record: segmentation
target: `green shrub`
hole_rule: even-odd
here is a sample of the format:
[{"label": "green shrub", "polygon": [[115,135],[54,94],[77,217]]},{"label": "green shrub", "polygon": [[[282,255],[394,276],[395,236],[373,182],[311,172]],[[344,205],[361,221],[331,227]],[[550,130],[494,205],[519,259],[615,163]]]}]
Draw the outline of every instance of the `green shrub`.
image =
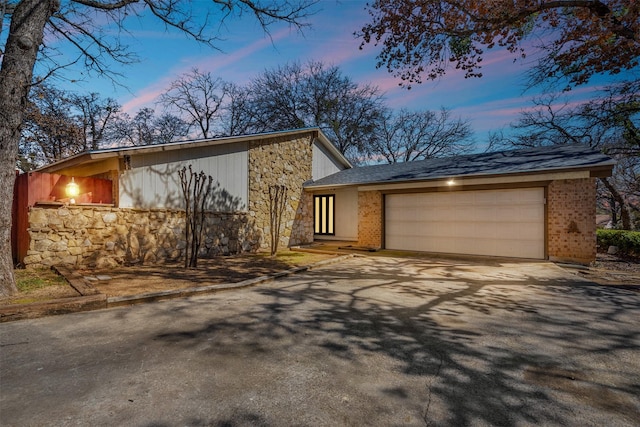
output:
[{"label": "green shrub", "polygon": [[597,242],[600,247],[605,250],[610,246],[617,246],[621,254],[640,256],[640,232],[623,230],[599,229],[597,231]]}]

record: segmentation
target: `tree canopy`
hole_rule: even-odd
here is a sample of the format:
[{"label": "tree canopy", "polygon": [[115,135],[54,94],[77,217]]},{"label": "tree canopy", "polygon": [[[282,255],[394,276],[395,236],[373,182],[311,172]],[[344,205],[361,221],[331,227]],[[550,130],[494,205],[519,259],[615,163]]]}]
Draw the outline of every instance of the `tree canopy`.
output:
[{"label": "tree canopy", "polygon": [[[572,85],[584,84],[595,74],[604,73],[616,74],[637,67],[640,54],[640,3],[635,0],[582,0],[548,1],[539,0],[523,1],[499,0],[377,0],[367,7],[372,20],[356,34],[362,39],[361,48],[370,43],[382,48],[378,58],[378,67],[385,67],[409,86],[425,79],[438,79],[449,70],[449,64],[464,71],[466,77],[482,77],[482,61],[487,49],[498,47],[505,48],[517,58],[526,56],[528,50],[539,49],[544,53],[538,64],[534,83],[553,78],[565,78]],[[526,48],[524,41],[532,35],[538,36]]]},{"label": "tree canopy", "polygon": [[468,121],[460,118],[452,118],[449,110],[442,108],[439,112],[429,111],[415,111],[401,110],[397,112],[389,112],[378,122],[375,130],[372,134],[372,140],[369,149],[370,155],[374,157],[381,156],[389,163],[404,162],[457,155],[471,152],[474,148],[471,125]]}]

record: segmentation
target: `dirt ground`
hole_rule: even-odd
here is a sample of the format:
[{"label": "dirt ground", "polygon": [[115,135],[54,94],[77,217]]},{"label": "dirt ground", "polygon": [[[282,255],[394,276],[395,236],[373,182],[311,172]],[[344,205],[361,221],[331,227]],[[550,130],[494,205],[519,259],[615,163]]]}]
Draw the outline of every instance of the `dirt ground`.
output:
[{"label": "dirt ground", "polygon": [[590,280],[603,285],[627,285],[640,293],[640,258],[626,257],[621,257],[604,253],[599,253],[595,263],[587,269],[577,271],[577,274]]},{"label": "dirt ground", "polygon": [[[247,254],[198,260],[198,267],[194,269],[184,269],[182,263],[147,266],[142,265],[126,266],[106,270],[84,269],[75,271],[94,287],[107,296],[125,296],[202,286],[221,283],[232,283],[279,272],[299,266],[312,264],[335,256],[331,254],[285,251],[281,251],[273,258],[266,254]],[[51,270],[15,270],[15,271],[16,282],[31,282],[35,280],[47,283],[38,287],[27,286],[16,295],[8,298],[0,298],[0,305],[23,304],[76,297],[81,295],[65,281],[59,277]]]},{"label": "dirt ground", "polygon": [[237,256],[219,257],[208,259],[199,259],[197,268],[185,269],[183,264],[168,264],[152,266],[138,265],[106,270],[76,270],[81,275],[103,294],[109,297],[116,296],[125,296],[180,289],[223,283],[234,283],[287,270],[297,266],[312,264],[336,255],[286,251],[278,253],[274,259],[266,254],[245,254]]}]

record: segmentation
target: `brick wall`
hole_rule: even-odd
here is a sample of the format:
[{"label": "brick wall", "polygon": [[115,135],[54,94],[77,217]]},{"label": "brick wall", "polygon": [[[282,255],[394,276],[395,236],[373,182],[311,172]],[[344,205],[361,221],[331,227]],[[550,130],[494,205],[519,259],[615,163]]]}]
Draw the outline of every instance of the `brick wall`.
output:
[{"label": "brick wall", "polygon": [[358,245],[362,246],[377,247],[382,247],[383,217],[383,198],[380,191],[362,191],[358,193],[358,209],[359,213],[358,232]]},{"label": "brick wall", "polygon": [[279,248],[313,242],[313,220],[312,201],[303,190],[303,183],[312,178],[312,144],[314,133],[310,132],[292,141],[289,137],[284,137],[252,142],[249,148],[249,214],[254,222],[257,229],[262,230],[261,249],[270,248],[269,187],[273,185],[285,185],[287,189],[287,201],[283,215],[280,235]]},{"label": "brick wall", "polygon": [[550,260],[555,261],[575,262],[587,264],[595,260],[596,254],[596,226],[595,222],[596,206],[596,183],[595,178],[587,178],[571,180],[560,180],[554,181],[549,185],[547,201],[548,207],[548,254]]}]

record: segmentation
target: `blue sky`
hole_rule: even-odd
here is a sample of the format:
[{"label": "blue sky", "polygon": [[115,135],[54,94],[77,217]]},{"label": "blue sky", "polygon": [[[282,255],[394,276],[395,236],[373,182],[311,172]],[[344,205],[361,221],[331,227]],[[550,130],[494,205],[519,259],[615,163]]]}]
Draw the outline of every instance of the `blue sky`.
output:
[{"label": "blue sky", "polygon": [[[107,79],[87,76],[73,83],[55,83],[69,90],[79,92],[98,92],[104,97],[113,97],[121,104],[126,112],[133,113],[144,107],[154,107],[154,100],[180,75],[195,67],[228,81],[243,84],[266,69],[271,69],[292,61],[321,61],[329,65],[335,65],[356,82],[378,86],[384,93],[389,107],[420,110],[447,107],[454,115],[470,120],[480,146],[489,131],[500,129],[517,120],[519,112],[531,106],[531,98],[537,93],[530,91],[524,92],[525,73],[535,56],[513,62],[514,56],[506,51],[489,50],[484,58],[483,78],[464,79],[462,73],[453,70],[438,81],[427,81],[408,90],[398,87],[399,80],[388,73],[385,68],[376,69],[376,56],[379,49],[370,44],[359,50],[360,41],[353,36],[368,20],[369,16],[365,8],[365,0],[320,0],[315,8],[317,12],[307,20],[312,25],[302,33],[281,24],[271,28],[271,37],[267,36],[250,16],[228,21],[219,35],[225,39],[216,43],[221,52],[199,44],[176,31],[167,31],[156,20],[146,17],[131,19],[126,27],[132,35],[125,40],[138,55],[141,62],[120,68],[114,64],[114,70],[125,75],[124,88],[116,86]],[[594,87],[582,87],[570,93],[573,101],[586,98]],[[81,69],[64,71],[69,79],[77,79]]]}]

